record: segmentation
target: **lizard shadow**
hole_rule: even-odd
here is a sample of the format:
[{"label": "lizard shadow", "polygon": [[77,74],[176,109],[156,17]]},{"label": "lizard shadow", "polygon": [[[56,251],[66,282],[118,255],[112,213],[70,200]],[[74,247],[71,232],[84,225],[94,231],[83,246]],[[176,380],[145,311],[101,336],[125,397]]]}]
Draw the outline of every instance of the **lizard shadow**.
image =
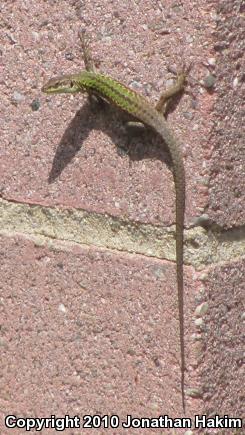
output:
[{"label": "lizard shadow", "polygon": [[167,148],[158,134],[149,128],[135,129],[129,134],[127,129],[122,124],[135,119],[121,111],[123,110],[113,108],[107,103],[98,101],[95,106],[103,104],[106,110],[97,110],[95,115],[93,108],[89,102],[83,104],[67,127],[56,150],[48,180],[49,184],[53,183],[60,175],[66,167],[70,164],[82,147],[83,143],[88,136],[91,130],[101,130],[111,138],[112,142],[116,144],[118,154],[122,157],[128,155],[131,161],[136,161],[144,159],[158,159],[164,162],[168,167],[172,167],[171,159]]},{"label": "lizard shadow", "polygon": [[80,110],[76,114],[67,127],[64,133],[56,150],[51,169],[48,179],[49,184],[53,183],[60,175],[66,167],[74,158],[81,148],[82,144],[80,144],[77,136],[77,132],[82,133],[81,142],[85,140],[93,126],[90,122],[90,118],[89,114],[90,110],[88,104],[84,104]]}]

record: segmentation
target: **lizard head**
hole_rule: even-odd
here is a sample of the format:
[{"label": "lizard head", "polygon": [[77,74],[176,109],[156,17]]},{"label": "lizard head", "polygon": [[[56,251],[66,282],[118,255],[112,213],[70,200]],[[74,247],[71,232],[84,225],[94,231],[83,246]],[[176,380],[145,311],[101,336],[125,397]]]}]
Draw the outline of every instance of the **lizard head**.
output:
[{"label": "lizard head", "polygon": [[65,76],[60,76],[51,78],[42,88],[41,91],[47,94],[70,93],[72,94],[77,92],[82,91],[81,87],[76,79],[78,77],[75,75],[63,75]]}]

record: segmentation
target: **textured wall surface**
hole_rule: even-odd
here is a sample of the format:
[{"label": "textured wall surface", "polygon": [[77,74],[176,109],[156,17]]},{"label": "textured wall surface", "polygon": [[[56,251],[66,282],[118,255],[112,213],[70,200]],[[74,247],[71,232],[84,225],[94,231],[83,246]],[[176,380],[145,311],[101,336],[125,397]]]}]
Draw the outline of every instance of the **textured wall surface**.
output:
[{"label": "textured wall surface", "polygon": [[[242,323],[244,319],[244,209],[244,146],[242,142],[242,86],[244,66],[244,44],[241,1],[96,1],[44,1],[6,0],[1,4],[0,53],[1,57],[0,238],[1,270],[0,293],[1,300],[0,433],[23,434],[25,429],[4,428],[4,417],[9,414],[21,417],[79,416],[117,414],[122,421],[129,414],[139,418],[167,415],[174,419],[184,416],[181,404],[179,330],[175,261],[175,194],[169,154],[155,135],[135,136],[130,142],[123,126],[121,114],[109,108],[100,111],[91,109],[85,96],[47,96],[41,93],[41,86],[52,76],[77,71],[84,67],[78,31],[85,27],[91,40],[91,48],[97,69],[114,77],[148,97],[154,104],[163,90],[174,81],[173,70],[179,71],[184,63],[192,65],[186,92],[167,118],[183,149],[186,172],[185,265],[186,416],[194,420],[194,414],[241,416],[244,399],[244,367],[242,363]],[[145,434],[154,429],[101,428],[90,429],[90,434]],[[157,433],[193,434],[192,429],[158,429]],[[65,433],[80,434],[82,429],[67,429]],[[206,429],[205,433],[222,433],[220,429]],[[43,433],[55,433],[54,429],[45,429]]]}]

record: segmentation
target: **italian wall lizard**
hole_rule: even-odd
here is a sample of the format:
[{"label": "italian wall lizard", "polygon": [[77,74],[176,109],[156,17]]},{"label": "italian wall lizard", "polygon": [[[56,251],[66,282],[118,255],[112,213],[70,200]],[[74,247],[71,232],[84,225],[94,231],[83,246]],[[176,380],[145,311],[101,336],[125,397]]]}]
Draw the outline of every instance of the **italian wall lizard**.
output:
[{"label": "italian wall lizard", "polygon": [[87,92],[90,96],[92,94],[120,108],[159,134],[167,146],[173,163],[173,171],[176,194],[176,262],[178,294],[180,335],[181,363],[181,385],[183,410],[185,410],[185,395],[184,391],[185,371],[184,332],[183,270],[183,237],[184,223],[185,201],[185,173],[182,155],[180,147],[163,115],[164,109],[169,99],[184,89],[186,77],[185,71],[179,75],[176,84],[171,88],[161,95],[159,101],[155,107],[143,96],[132,90],[111,77],[95,72],[92,60],[89,55],[88,47],[83,33],[81,37],[83,46],[84,58],[86,70],[80,72],[76,74],[65,75],[52,78],[43,86],[42,91],[48,94]]}]

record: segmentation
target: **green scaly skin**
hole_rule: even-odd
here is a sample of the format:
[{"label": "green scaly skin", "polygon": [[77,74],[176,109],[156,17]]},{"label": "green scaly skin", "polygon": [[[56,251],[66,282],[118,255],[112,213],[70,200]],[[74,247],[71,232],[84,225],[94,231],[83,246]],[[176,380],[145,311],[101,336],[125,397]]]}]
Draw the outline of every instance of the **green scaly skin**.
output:
[{"label": "green scaly skin", "polygon": [[162,138],[168,147],[173,164],[173,170],[176,194],[176,260],[177,278],[179,309],[180,335],[181,361],[181,385],[183,409],[185,410],[184,378],[185,366],[184,339],[184,312],[183,289],[183,237],[184,223],[185,201],[185,176],[183,160],[181,150],[168,124],[161,111],[163,107],[163,103],[175,94],[179,92],[184,88],[185,78],[184,73],[179,76],[177,83],[172,90],[162,95],[155,109],[146,98],[108,76],[90,71],[85,70],[77,74],[67,75],[59,77],[55,77],[50,80],[43,86],[42,91],[48,94],[68,93],[89,92],[105,100],[115,106],[123,110],[144,124],[156,131]]}]

